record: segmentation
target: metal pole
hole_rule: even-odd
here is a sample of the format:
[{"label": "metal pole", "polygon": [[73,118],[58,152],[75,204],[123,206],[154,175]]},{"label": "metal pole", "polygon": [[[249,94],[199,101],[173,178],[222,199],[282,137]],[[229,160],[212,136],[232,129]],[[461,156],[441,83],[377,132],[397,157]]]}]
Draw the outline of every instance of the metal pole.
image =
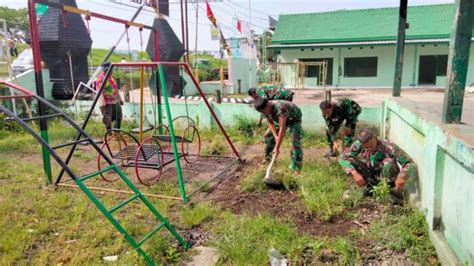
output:
[{"label": "metal pole", "polygon": [[185,0],[185,32],[186,44],[185,48],[186,52],[186,62],[190,63],[189,62],[189,32],[188,25],[189,27],[188,18],[188,0]]},{"label": "metal pole", "polygon": [[198,30],[199,26],[198,21],[198,14],[199,14],[198,10],[199,6],[198,7],[199,1],[196,1],[196,12],[195,17],[196,15],[196,22],[195,20],[196,25],[195,34],[195,47],[194,64],[195,68],[197,68],[197,59],[198,41]]},{"label": "metal pole", "polygon": [[[33,58],[35,77],[36,91],[38,96],[44,98],[44,92],[42,75],[41,58],[39,41],[38,28],[36,14],[35,10],[36,0],[28,0],[28,8],[30,29],[31,43]],[[49,185],[52,183],[52,174],[50,158],[50,154],[46,148],[42,146],[43,167],[47,178],[46,184]],[[43,118],[39,120],[40,126],[40,134],[43,140],[47,143],[49,142],[48,132],[47,125],[47,120]],[[38,113],[40,117],[46,115],[44,103],[38,102]]]},{"label": "metal pole", "polygon": [[[182,37],[181,39],[184,50],[186,47],[185,31],[184,26],[184,17],[183,4],[183,0],[180,0],[180,4],[181,20],[181,32]],[[183,58],[186,59],[186,56]]]},{"label": "metal pole", "polygon": [[248,84],[248,88],[252,87],[252,80],[251,82],[252,73],[251,54],[251,45],[250,47],[251,41],[253,46],[252,34],[251,27],[252,20],[251,13],[251,0],[249,0],[249,25],[248,23],[249,31],[249,38],[248,42],[249,50],[249,58],[248,62],[249,66],[249,74],[248,79],[249,77]]},{"label": "metal pole", "polygon": [[[110,57],[113,53],[118,45],[126,35],[127,31],[127,29],[125,29],[115,43],[108,51],[102,59],[100,65],[98,66],[93,74],[87,83],[87,86],[91,87],[91,85],[95,80],[97,76],[101,73],[102,69],[101,65],[106,62],[107,62]],[[139,14],[143,8],[146,2],[147,1],[143,1],[143,3],[136,11],[130,20],[130,22],[133,22]]]},{"label": "metal pole", "polygon": [[471,0],[456,0],[455,4],[456,8],[449,47],[447,81],[444,99],[442,118],[442,123],[460,123],[462,116],[463,101],[467,75],[472,34],[472,31],[474,19],[474,2]]},{"label": "metal pole", "polygon": [[[159,89],[158,72],[157,68],[153,73],[154,77],[154,82],[156,90],[157,104],[158,124],[161,125],[163,124],[162,118],[163,120],[162,110],[161,93]],[[153,60],[154,62],[158,62],[160,58],[159,45],[159,37],[157,29],[156,28],[153,32],[154,36],[154,56]],[[162,132],[162,128],[161,126],[157,129],[159,130],[159,134],[163,134]]]},{"label": "metal pole", "polygon": [[186,195],[180,162],[180,158],[176,142],[174,128],[172,123],[172,119],[171,114],[167,92],[163,68],[162,64],[158,64],[158,69],[161,88],[162,93],[164,98],[165,108],[167,116],[167,119],[173,152],[174,158],[176,165],[176,171],[178,178],[179,187],[181,196],[183,202],[187,202],[188,200]]},{"label": "metal pole", "polygon": [[[12,82],[13,80],[13,71],[11,63],[12,63],[11,59],[11,55],[8,49],[7,41],[5,39],[5,49],[4,49],[6,57],[9,75],[9,81]],[[7,35],[7,21],[3,19],[0,19],[3,23],[3,26],[4,38],[8,38]],[[14,99],[12,99],[12,109],[14,114],[17,115],[16,106],[16,100]],[[13,95],[13,90],[14,89],[10,88],[10,94]]]},{"label": "metal pole", "polygon": [[400,0],[399,16],[398,35],[396,50],[395,69],[394,82],[392,96],[397,97],[401,96],[401,85],[402,81],[403,63],[404,50],[405,40],[405,35],[407,23],[406,22],[407,12],[407,8],[408,0]]}]

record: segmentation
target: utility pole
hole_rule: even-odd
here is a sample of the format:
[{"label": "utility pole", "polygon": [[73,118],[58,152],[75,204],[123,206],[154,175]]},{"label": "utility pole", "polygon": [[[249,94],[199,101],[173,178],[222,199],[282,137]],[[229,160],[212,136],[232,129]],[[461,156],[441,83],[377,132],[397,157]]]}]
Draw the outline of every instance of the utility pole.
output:
[{"label": "utility pole", "polygon": [[249,36],[248,44],[249,49],[248,52],[249,61],[248,59],[249,70],[249,74],[248,79],[249,77],[248,84],[248,88],[252,87],[252,83],[251,79],[252,75],[252,66],[251,62],[252,58],[252,51],[251,47],[253,46],[252,34],[251,25],[252,21],[251,10],[251,0],[249,0],[249,33],[248,38]]},{"label": "utility pole", "polygon": [[442,123],[461,123],[464,94],[468,69],[469,57],[471,42],[474,17],[474,0],[456,0],[455,5],[455,13],[449,47],[447,82],[445,92],[442,119]]},{"label": "utility pole", "polygon": [[401,96],[401,87],[402,79],[403,65],[403,61],[405,41],[405,34],[407,25],[406,21],[407,15],[407,8],[408,0],[400,0],[399,15],[398,35],[396,49],[395,69],[394,82],[392,96],[397,97]]}]

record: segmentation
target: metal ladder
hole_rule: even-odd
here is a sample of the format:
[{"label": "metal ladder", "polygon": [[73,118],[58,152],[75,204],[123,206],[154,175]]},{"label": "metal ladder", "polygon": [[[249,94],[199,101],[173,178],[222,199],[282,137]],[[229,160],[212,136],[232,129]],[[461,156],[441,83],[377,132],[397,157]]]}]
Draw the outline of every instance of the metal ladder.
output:
[{"label": "metal ladder", "polygon": [[[38,104],[42,104],[53,112],[49,114],[41,116],[25,118],[21,118],[14,114],[11,110],[0,104],[0,113],[4,113],[10,120],[14,120],[38,141],[42,145],[47,149],[50,154],[60,166],[72,179],[75,183],[86,195],[117,230],[124,236],[127,241],[144,259],[147,265],[156,265],[145,251],[141,247],[143,243],[163,228],[167,229],[186,250],[189,247],[185,240],[181,237],[173,226],[168,221],[139,190],[130,180],[117,165],[115,165],[86,132],[65,113],[45,99],[31,93],[25,89],[11,83],[0,81],[0,85],[5,85],[24,95],[4,96],[0,96],[0,100],[16,99],[20,98],[37,100]],[[157,225],[141,239],[137,241],[125,229],[113,215],[114,212],[138,199],[144,204],[158,221]],[[108,171],[114,171],[133,193],[131,197],[108,209],[104,205],[91,191],[84,182]],[[85,142],[89,143],[93,148],[109,165],[103,169],[79,176],[75,173],[59,155],[55,150]],[[33,129],[26,123],[30,121],[51,119],[53,118],[62,118],[77,131],[77,136],[74,140],[70,142],[52,146],[46,141]]]}]

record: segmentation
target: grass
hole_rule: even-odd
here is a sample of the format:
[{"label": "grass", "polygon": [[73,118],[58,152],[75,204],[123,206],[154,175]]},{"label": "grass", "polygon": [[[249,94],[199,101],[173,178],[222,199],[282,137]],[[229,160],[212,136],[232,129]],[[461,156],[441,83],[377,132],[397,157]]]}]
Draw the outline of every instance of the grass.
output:
[{"label": "grass", "polygon": [[428,226],[426,222],[424,213],[406,208],[399,208],[393,209],[390,212],[384,213],[383,217],[369,227],[368,238],[382,245],[383,247],[395,250],[401,252],[407,252],[409,257],[412,261],[427,262],[436,257],[436,253],[428,234]]},{"label": "grass", "polygon": [[327,161],[320,159],[305,163],[302,173],[298,178],[298,182],[303,200],[307,208],[312,211],[324,220],[330,220],[336,216],[343,214],[361,202],[363,194],[361,190],[356,188],[350,179],[347,178],[336,161]]},{"label": "grass", "polygon": [[302,252],[306,244],[310,241],[308,237],[298,235],[294,225],[282,223],[267,215],[263,215],[255,217],[243,215],[239,216],[233,215],[229,213],[223,213],[218,222],[213,229],[215,237],[211,243],[218,248],[221,254],[221,264],[242,265],[265,265],[267,262],[267,253],[270,248],[275,248],[284,254],[288,257],[295,258],[302,256]]},{"label": "grass", "polygon": [[201,203],[193,204],[184,208],[180,211],[182,220],[186,228],[191,228],[213,220],[219,211],[216,207],[211,205],[210,203],[204,202],[199,202]]},{"label": "grass", "polygon": [[[0,236],[0,265],[23,264],[103,264],[103,256],[118,255],[117,265],[143,264],[141,259],[80,190],[53,189],[44,186],[44,179],[38,145],[30,136],[13,124],[0,122]],[[370,224],[365,235],[355,234],[343,237],[314,237],[298,232],[296,225],[269,214],[232,214],[210,202],[199,202],[186,206],[167,200],[152,200],[158,210],[182,231],[198,227],[210,232],[211,238],[205,245],[212,245],[219,250],[221,257],[219,264],[234,265],[260,265],[268,263],[268,250],[273,248],[284,254],[291,264],[321,264],[324,253],[332,254],[334,258],[329,263],[344,265],[360,264],[361,256],[355,243],[361,238],[400,252],[406,250],[411,260],[424,263],[435,255],[427,233],[427,228],[423,214],[405,208],[385,209],[380,220],[376,220]],[[288,169],[289,161],[288,154],[282,152],[282,157],[275,165],[274,176],[281,179],[285,185],[301,198],[305,208],[322,220],[330,221],[336,216],[351,219],[357,215],[356,206],[363,201],[362,193],[342,171],[336,161],[317,159],[305,160],[301,175],[295,178]],[[144,247],[159,264],[181,264],[192,254],[176,248],[176,242],[170,234],[160,233],[145,243]],[[142,237],[156,224],[143,206],[134,203],[114,214],[137,239]],[[246,145],[260,142],[259,132],[253,130],[254,122],[242,118],[230,131],[231,137]],[[264,166],[247,169],[237,189],[258,193],[268,189],[261,183],[265,170]],[[67,129],[59,121],[53,121],[49,126],[50,138],[58,143],[73,139],[74,131]],[[176,180],[159,180],[159,186],[143,189],[143,192],[177,196],[179,192]],[[95,156],[84,150],[78,150],[76,156],[78,169],[85,170],[84,165],[94,164]],[[115,194],[96,194],[108,209],[126,198]],[[325,142],[321,134],[307,132],[303,141],[311,148]],[[219,145],[227,147],[224,141],[215,137],[215,131],[205,129],[202,137],[218,143],[213,149],[220,150]],[[92,122],[97,123],[88,127],[88,131],[100,136],[104,130],[100,122]],[[90,179],[91,186],[101,186],[101,180]],[[124,189],[123,183],[114,183],[113,188]],[[230,150],[226,148],[219,151],[225,155]],[[379,195],[386,195],[381,187]]]}]

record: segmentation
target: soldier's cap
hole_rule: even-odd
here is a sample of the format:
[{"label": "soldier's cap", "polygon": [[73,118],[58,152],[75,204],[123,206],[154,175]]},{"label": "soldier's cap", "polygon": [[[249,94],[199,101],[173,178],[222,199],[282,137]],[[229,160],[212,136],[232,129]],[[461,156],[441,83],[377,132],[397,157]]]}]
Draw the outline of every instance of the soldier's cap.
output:
[{"label": "soldier's cap", "polygon": [[269,102],[267,98],[261,97],[260,97],[255,101],[254,105],[253,105],[256,110],[260,112],[267,106],[268,102]]},{"label": "soldier's cap", "polygon": [[251,87],[248,92],[248,95],[252,96],[250,95],[255,95],[257,93],[257,89],[253,87]]},{"label": "soldier's cap", "polygon": [[329,101],[325,100],[321,102],[319,106],[320,106],[320,109],[326,109],[331,107],[334,105]]},{"label": "soldier's cap", "polygon": [[361,130],[358,135],[358,139],[362,144],[366,143],[374,137],[373,131],[367,128],[365,128]]}]

